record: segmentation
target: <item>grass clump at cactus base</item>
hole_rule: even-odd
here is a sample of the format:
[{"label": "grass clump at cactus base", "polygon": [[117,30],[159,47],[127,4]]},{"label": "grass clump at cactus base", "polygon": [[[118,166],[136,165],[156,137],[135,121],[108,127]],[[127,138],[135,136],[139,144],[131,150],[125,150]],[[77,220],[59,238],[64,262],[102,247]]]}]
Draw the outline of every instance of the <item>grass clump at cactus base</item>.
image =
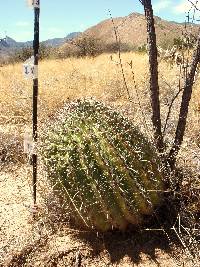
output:
[{"label": "grass clump at cactus base", "polygon": [[130,224],[137,225],[142,224],[147,215],[151,215],[155,209],[160,205],[162,197],[161,191],[163,190],[164,182],[160,161],[153,147],[139,131],[125,118],[117,112],[101,103],[94,100],[79,100],[65,106],[59,113],[55,123],[48,128],[44,137],[44,142],[42,153],[49,179],[65,201],[70,204],[72,216],[80,226],[104,232],[113,228],[123,230]]}]

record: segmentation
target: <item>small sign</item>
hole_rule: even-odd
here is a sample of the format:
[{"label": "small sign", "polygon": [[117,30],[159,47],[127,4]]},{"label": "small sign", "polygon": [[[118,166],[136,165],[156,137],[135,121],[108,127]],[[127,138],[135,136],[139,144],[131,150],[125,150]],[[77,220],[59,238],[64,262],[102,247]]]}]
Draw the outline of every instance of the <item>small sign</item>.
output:
[{"label": "small sign", "polygon": [[33,154],[34,147],[33,142],[32,135],[31,137],[30,133],[26,132],[24,135],[24,153],[29,154],[29,155]]},{"label": "small sign", "polygon": [[25,78],[30,79],[34,79],[38,78],[38,66],[34,65],[34,57],[32,57],[30,58],[24,62],[23,67],[23,73],[25,77]]},{"label": "small sign", "polygon": [[28,6],[35,8],[40,8],[40,0],[27,0]]}]

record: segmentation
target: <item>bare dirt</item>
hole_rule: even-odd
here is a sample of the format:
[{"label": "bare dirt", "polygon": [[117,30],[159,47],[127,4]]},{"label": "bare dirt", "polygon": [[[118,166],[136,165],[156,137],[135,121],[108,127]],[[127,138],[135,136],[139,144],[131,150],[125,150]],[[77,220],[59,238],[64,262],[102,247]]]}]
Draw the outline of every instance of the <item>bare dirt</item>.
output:
[{"label": "bare dirt", "polygon": [[19,166],[13,166],[13,171],[1,171],[0,178],[1,193],[0,200],[0,266],[64,266],[119,266],[155,267],[160,266],[166,267],[179,266],[191,267],[198,266],[198,263],[194,263],[189,254],[184,255],[183,250],[171,244],[164,234],[158,231],[131,231],[127,233],[121,233],[117,232],[113,233],[101,234],[75,229],[69,226],[68,220],[63,221],[58,217],[59,211],[55,212],[56,204],[50,201],[52,206],[48,206],[48,201],[44,200],[47,196],[51,198],[50,192],[44,178],[40,173],[38,185],[38,203],[37,210],[33,219],[31,179],[31,167],[27,164]]}]

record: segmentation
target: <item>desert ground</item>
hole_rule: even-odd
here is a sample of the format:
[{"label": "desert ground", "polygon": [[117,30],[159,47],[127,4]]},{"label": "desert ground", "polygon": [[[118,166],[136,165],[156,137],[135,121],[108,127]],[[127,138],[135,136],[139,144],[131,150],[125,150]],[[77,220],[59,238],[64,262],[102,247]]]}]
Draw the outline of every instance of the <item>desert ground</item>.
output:
[{"label": "desert ground", "polygon": [[[147,229],[131,230],[127,233],[121,233],[117,232],[104,234],[77,229],[70,224],[67,212],[63,214],[48,182],[40,156],[39,158],[37,190],[37,207],[33,207],[32,190],[32,167],[28,158],[23,151],[24,133],[31,132],[32,110],[32,81],[24,79],[22,72],[22,63],[0,66],[0,185],[1,189],[0,202],[0,266],[123,266],[136,266],[140,267],[169,266],[199,266],[198,259],[190,251],[181,238],[178,241],[173,230],[170,236],[162,229],[156,231]],[[72,58],[60,60],[44,60],[39,63],[39,86],[38,127],[39,141],[47,121],[53,119],[55,112],[65,104],[78,98],[94,98],[102,101],[118,110],[132,121],[151,141],[152,139],[151,110],[149,94],[148,58],[146,54],[136,53],[122,53],[123,71],[126,81],[125,86],[118,56],[114,54],[112,58],[107,53],[94,58]],[[185,170],[186,176],[182,183],[185,188],[192,187],[196,191],[200,189],[200,83],[200,79],[196,77],[188,116],[186,132],[181,150],[178,156],[177,164]],[[161,115],[164,127],[170,104],[183,82],[180,66],[173,65],[161,60],[159,64],[159,77],[161,104]],[[165,132],[165,139],[169,147],[172,143],[179,113],[181,93],[174,102]],[[188,208],[197,213],[199,208],[198,199],[195,203]],[[130,95],[128,99],[127,89]]]}]

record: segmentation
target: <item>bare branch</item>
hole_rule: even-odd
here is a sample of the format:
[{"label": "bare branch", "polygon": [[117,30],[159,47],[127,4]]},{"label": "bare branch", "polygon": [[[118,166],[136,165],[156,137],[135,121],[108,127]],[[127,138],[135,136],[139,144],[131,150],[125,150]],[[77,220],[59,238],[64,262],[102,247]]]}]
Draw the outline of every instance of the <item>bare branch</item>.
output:
[{"label": "bare branch", "polygon": [[189,72],[185,80],[185,82],[183,92],[182,99],[179,116],[179,119],[176,131],[174,143],[169,154],[168,161],[172,169],[174,168],[176,157],[180,149],[181,143],[182,145],[183,138],[185,131],[186,124],[189,106],[189,103],[191,98],[194,79],[198,64],[200,60],[200,28],[199,31],[196,48],[193,54],[190,71]]},{"label": "bare branch", "polygon": [[169,106],[168,112],[165,123],[163,131],[163,134],[164,136],[167,126],[171,113],[172,108],[175,101],[179,95],[183,90],[183,88],[179,88],[179,89],[175,96],[173,97]]},{"label": "bare branch", "polygon": [[158,51],[157,53],[156,37],[154,21],[153,12],[151,1],[152,0],[144,0],[141,2],[144,6],[145,15],[147,23],[148,44],[149,50],[149,60],[150,82],[151,103],[152,109],[152,121],[154,129],[154,137],[156,145],[157,150],[161,153],[163,153],[164,149],[163,137],[162,134],[161,128],[160,107],[159,91],[158,76],[158,64],[157,57]]},{"label": "bare branch", "polygon": [[200,10],[197,6],[198,1],[197,0],[195,5],[191,0],[188,0],[188,2],[192,4],[192,5],[196,10],[200,11]]},{"label": "bare branch", "polygon": [[[181,77],[182,69],[182,65],[180,65],[179,77],[179,81],[177,82],[179,82],[178,87],[179,90],[178,91],[175,95],[171,100],[171,102],[169,106],[168,112],[165,123],[163,130],[163,135],[164,137],[165,133],[167,126],[171,113],[172,108],[175,101],[178,97],[181,92],[183,91],[183,87],[181,87]],[[164,81],[167,86],[171,89],[171,85],[169,84],[165,81]],[[184,69],[184,78],[185,76],[185,67]],[[184,64],[184,59],[183,62]],[[186,72],[187,74],[187,69]]]},{"label": "bare branch", "polygon": [[118,54],[119,62],[120,66],[123,79],[124,85],[126,89],[129,101],[131,98],[128,86],[126,80],[123,66],[122,61],[121,54],[121,50],[120,39],[119,35],[117,31],[117,29],[115,25],[114,20],[110,11],[109,9],[109,14],[112,22],[115,36],[116,40],[116,42],[118,45]]},{"label": "bare branch", "polygon": [[128,63],[131,69],[132,77],[133,81],[136,94],[138,102],[139,107],[142,115],[143,116],[143,120],[145,125],[146,130],[148,133],[149,135],[150,133],[150,131],[146,121],[145,115],[143,110],[139,95],[138,90],[138,89],[135,78],[135,74],[133,68],[133,64],[132,59],[130,63]]}]

